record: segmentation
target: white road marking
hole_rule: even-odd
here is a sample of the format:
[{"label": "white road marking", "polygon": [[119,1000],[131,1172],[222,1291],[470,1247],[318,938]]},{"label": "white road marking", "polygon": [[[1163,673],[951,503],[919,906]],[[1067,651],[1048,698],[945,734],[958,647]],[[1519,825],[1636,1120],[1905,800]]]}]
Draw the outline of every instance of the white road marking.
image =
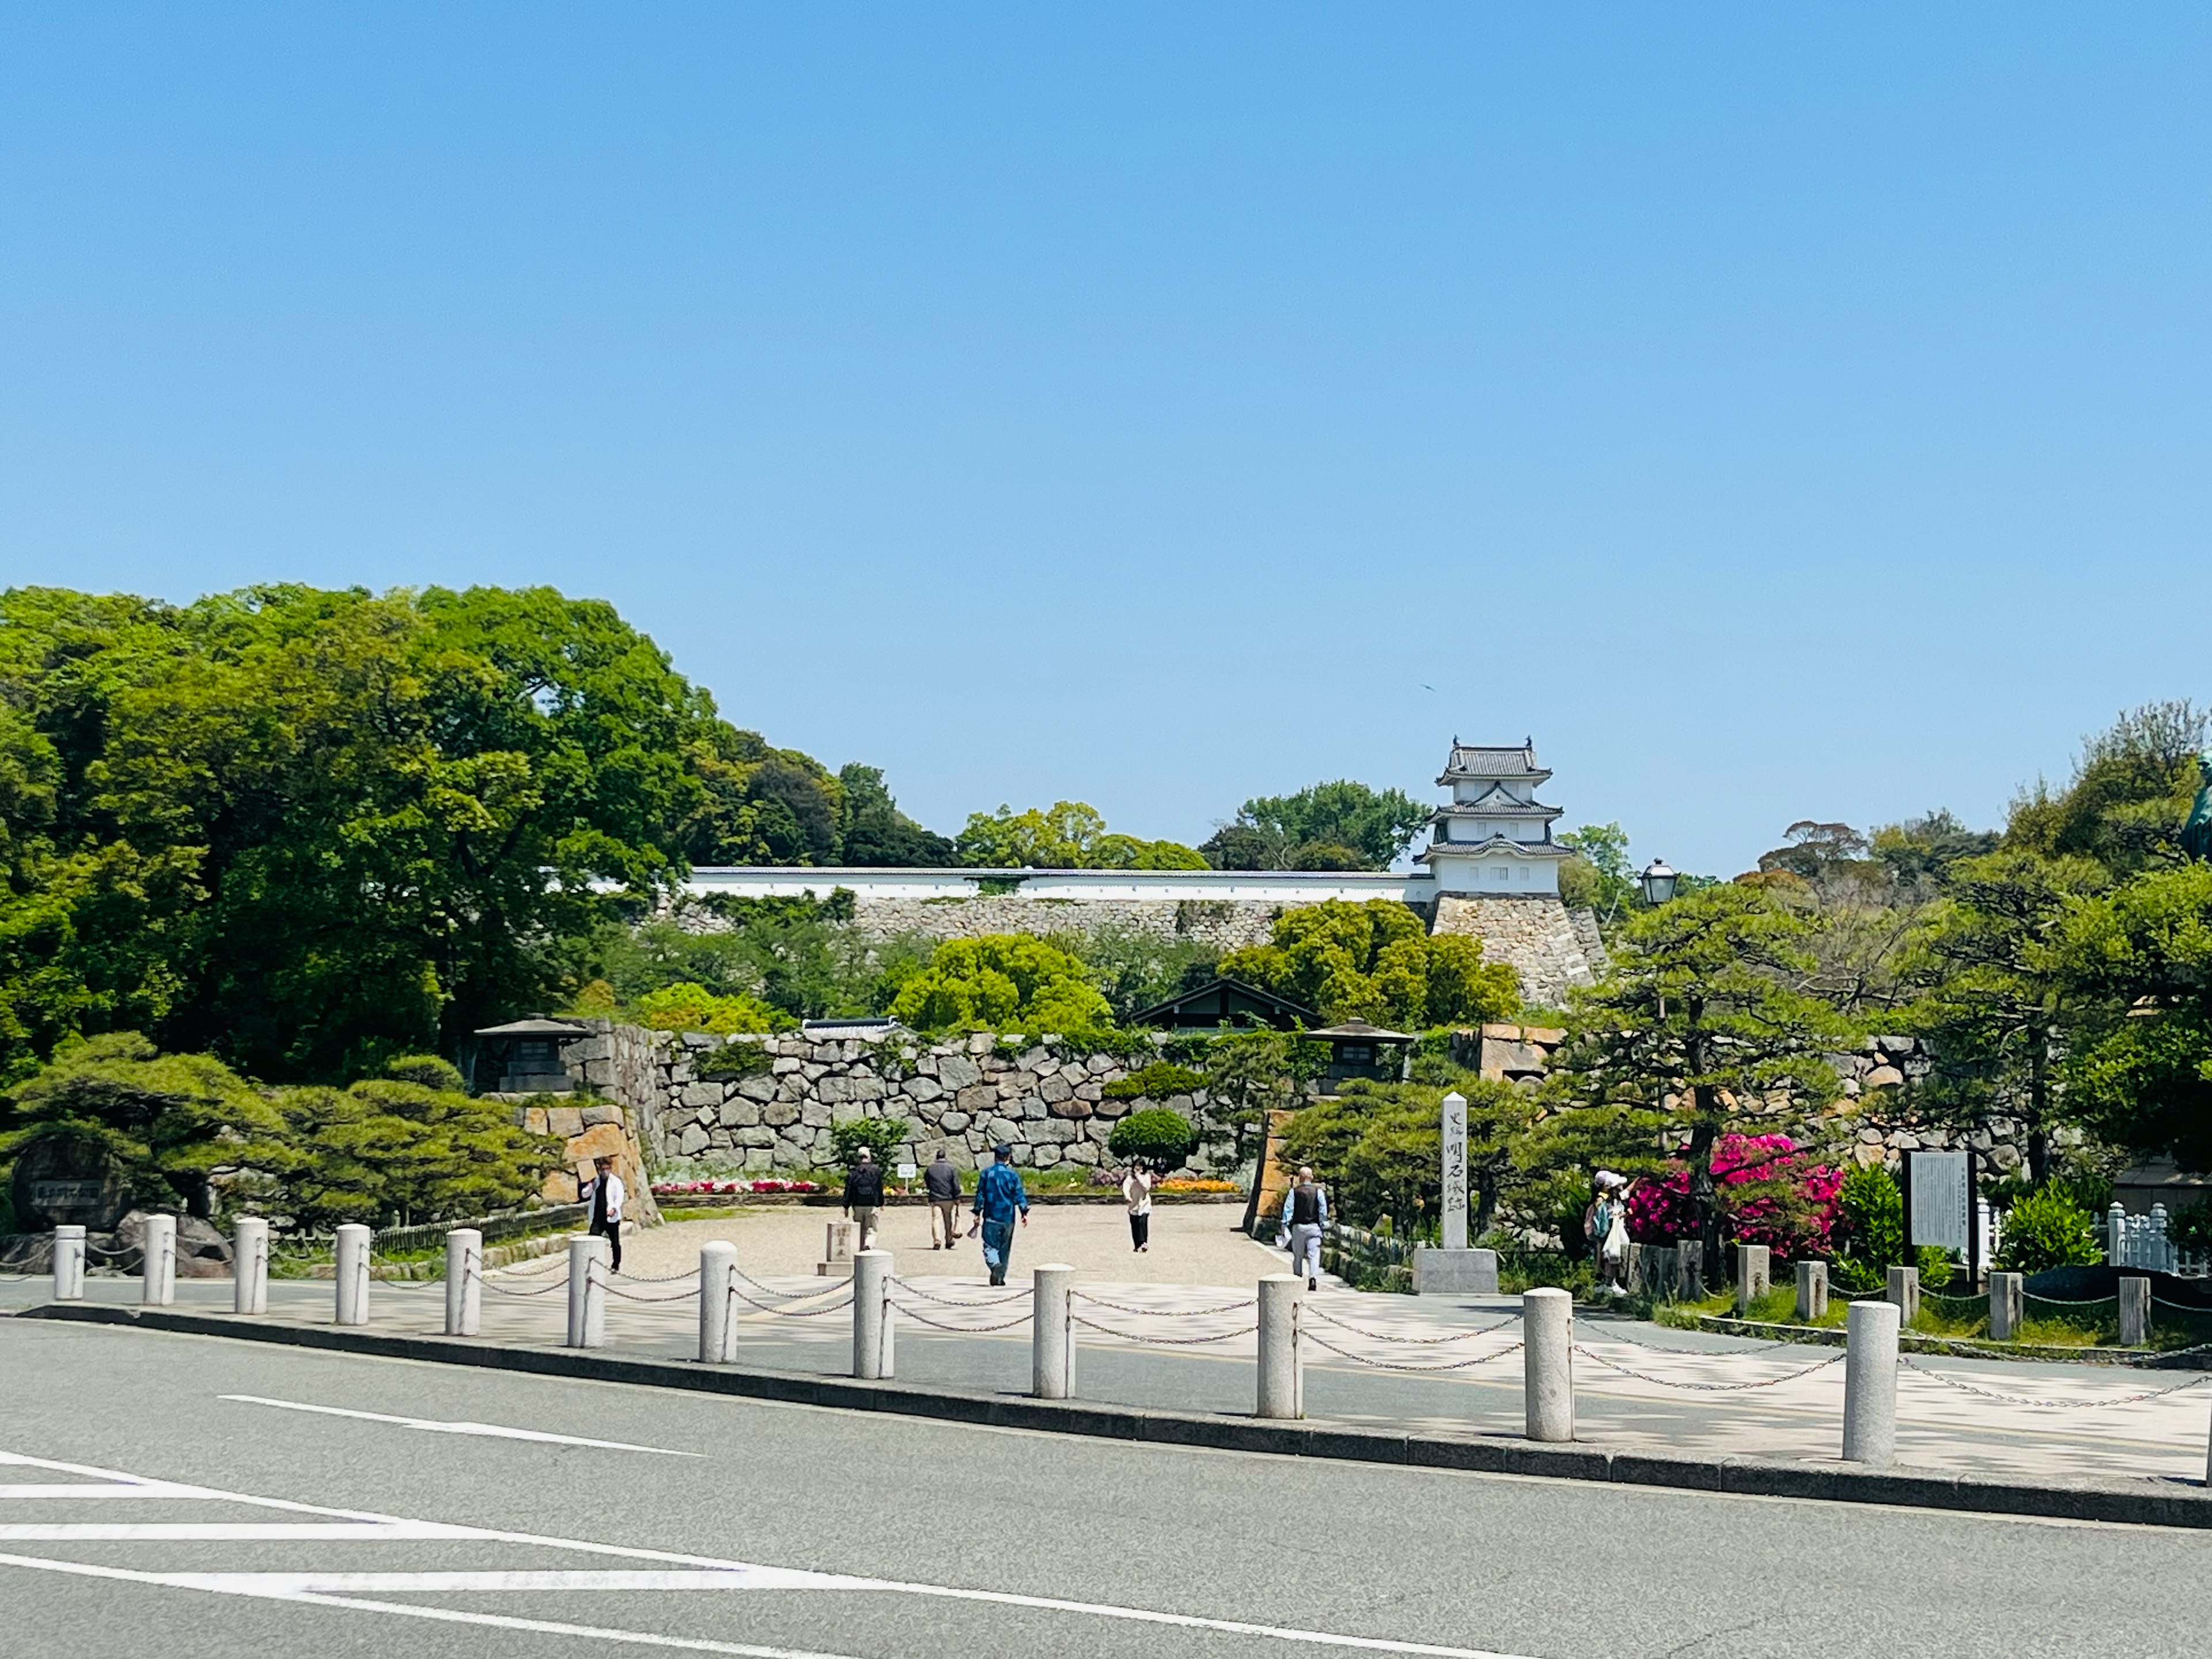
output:
[{"label": "white road marking", "polygon": [[448,1540],[485,1536],[475,1529],[428,1522],[280,1522],[0,1523],[0,1541],[266,1541]]},{"label": "white road marking", "polygon": [[[583,1590],[713,1590],[823,1588],[818,1576],[791,1570],[758,1567],[731,1570],[669,1569],[642,1571],[568,1570],[517,1570],[359,1572],[304,1572],[264,1571],[234,1573],[181,1572],[167,1575],[167,1581],[186,1587],[222,1592],[274,1591],[333,1594],[364,1592],[437,1592]],[[853,1588],[868,1588],[865,1581],[854,1580]]]},{"label": "white road marking", "polygon": [[196,1489],[155,1482],[131,1484],[108,1482],[85,1482],[60,1484],[0,1484],[0,1501],[49,1499],[170,1498],[204,1499],[210,1495]]},{"label": "white road marking", "polygon": [[[194,1526],[186,1524],[0,1526],[0,1538],[38,1540],[213,1537],[232,1534],[256,1539],[315,1536],[394,1540],[412,1537],[496,1541],[711,1570],[717,1573],[759,1575],[751,1589],[889,1593],[1090,1616],[1340,1649],[1420,1656],[1427,1659],[1523,1659],[1490,1650],[1335,1633],[1010,1592],[862,1577],[509,1531],[420,1521],[172,1483],[0,1451],[0,1462],[118,1480],[153,1496],[172,1488],[235,1503],[336,1519],[336,1525]],[[749,1644],[730,1644],[328,1595],[295,1587],[301,1575],[294,1572],[211,1574],[148,1572],[2,1553],[0,1565],[224,1594],[690,1650],[747,1656],[754,1659],[851,1659]]]},{"label": "white road marking", "polygon": [[453,1421],[393,1415],[242,1395],[217,1395],[222,1401],[392,1425],[423,1431],[477,1436],[667,1455],[698,1457],[704,1454],[467,1421]]}]

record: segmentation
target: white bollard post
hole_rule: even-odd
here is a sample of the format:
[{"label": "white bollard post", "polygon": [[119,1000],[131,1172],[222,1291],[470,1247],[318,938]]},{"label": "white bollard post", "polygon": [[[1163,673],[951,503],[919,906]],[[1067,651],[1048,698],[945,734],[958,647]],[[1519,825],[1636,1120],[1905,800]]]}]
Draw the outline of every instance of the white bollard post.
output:
[{"label": "white bollard post", "polygon": [[702,1364],[728,1364],[736,1358],[737,1321],[734,1316],[734,1278],[737,1257],[735,1244],[726,1241],[710,1241],[701,1247],[699,1271],[699,1359]]},{"label": "white bollard post", "polygon": [[1072,1310],[1073,1267],[1065,1264],[1043,1264],[1032,1270],[1033,1394],[1040,1399],[1071,1399],[1076,1396],[1075,1370],[1076,1343]]},{"label": "white bollard post", "polygon": [[1740,1315],[1746,1312],[1755,1299],[1767,1293],[1771,1286],[1771,1249],[1763,1245],[1741,1244],[1737,1246],[1738,1279],[1735,1307]]},{"label": "white bollard post", "polygon": [[143,1282],[142,1300],[144,1305],[170,1305],[174,1300],[175,1238],[176,1218],[161,1213],[147,1217],[143,1237]]},{"label": "white bollard post", "polygon": [[2118,1281],[2119,1342],[2123,1346],[2142,1346],[2149,1341],[2151,1318],[2151,1280],[2145,1276],[2122,1276]]},{"label": "white bollard post", "polygon": [[1916,1267],[1891,1267],[1886,1272],[1885,1299],[1899,1310],[1900,1324],[1909,1324],[1918,1314],[1920,1304],[1920,1285],[1918,1271]]},{"label": "white bollard post", "polygon": [[266,1313],[269,1255],[269,1224],[265,1218],[240,1217],[234,1225],[234,1312],[243,1315],[263,1315]]},{"label": "white bollard post", "polygon": [[1800,1261],[1796,1264],[1796,1317],[1803,1322],[1824,1318],[1829,1308],[1828,1264],[1824,1261]]},{"label": "white bollard post", "polygon": [[362,1224],[343,1224],[337,1229],[335,1252],[336,1303],[335,1322],[340,1326],[363,1327],[368,1322],[369,1261],[372,1230]]},{"label": "white bollard post", "polygon": [[1992,1340],[2008,1340],[2017,1338],[2024,1318],[2024,1275],[2017,1272],[1991,1272],[1989,1279],[1989,1329]]},{"label": "white bollard post", "polygon": [[57,1225],[52,1249],[53,1297],[58,1301],[83,1300],[86,1262],[86,1228],[80,1224]]},{"label": "white bollard post", "polygon": [[576,1234],[569,1238],[569,1267],[566,1346],[576,1348],[597,1348],[604,1345],[605,1297],[611,1270],[611,1247],[604,1237]]},{"label": "white bollard post", "polygon": [[860,1380],[890,1380],[894,1376],[894,1343],[889,1290],[894,1261],[892,1252],[872,1248],[852,1255],[852,1303],[854,1350],[853,1376]]},{"label": "white bollard post", "polygon": [[1571,1373],[1572,1296],[1564,1289],[1540,1288],[1523,1293],[1524,1354],[1524,1429],[1527,1438],[1541,1442],[1570,1442],[1575,1437],[1575,1413]]},{"label": "white bollard post", "polygon": [[1304,1282],[1297,1276],[1285,1273],[1264,1276],[1258,1282],[1258,1326],[1257,1416],[1271,1419],[1298,1419],[1304,1416],[1302,1352],[1299,1340],[1299,1295]]},{"label": "white bollard post", "polygon": [[1847,1314],[1844,1408],[1842,1455],[1844,1460],[1886,1468],[1894,1462],[1896,1430],[1896,1390],[1901,1309],[1887,1299],[1852,1302]]},{"label": "white bollard post", "polygon": [[483,1240],[480,1230],[454,1228],[447,1233],[445,1298],[445,1334],[451,1336],[477,1336],[481,1331]]}]

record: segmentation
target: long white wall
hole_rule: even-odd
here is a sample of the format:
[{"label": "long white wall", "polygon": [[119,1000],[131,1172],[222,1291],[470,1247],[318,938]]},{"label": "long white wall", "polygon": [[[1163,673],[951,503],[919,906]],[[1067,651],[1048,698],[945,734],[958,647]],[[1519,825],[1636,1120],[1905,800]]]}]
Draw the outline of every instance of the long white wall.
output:
[{"label": "long white wall", "polygon": [[898,869],[848,867],[757,866],[695,867],[688,889],[694,895],[723,894],[736,897],[811,896],[826,900],[836,888],[848,889],[860,903],[976,897],[984,881],[1019,880],[1013,892],[1024,899],[1081,902],[1230,902],[1297,906],[1333,899],[1358,902],[1378,897],[1425,904],[1436,896],[1436,883],[1425,871],[1408,873],[1203,871]]}]

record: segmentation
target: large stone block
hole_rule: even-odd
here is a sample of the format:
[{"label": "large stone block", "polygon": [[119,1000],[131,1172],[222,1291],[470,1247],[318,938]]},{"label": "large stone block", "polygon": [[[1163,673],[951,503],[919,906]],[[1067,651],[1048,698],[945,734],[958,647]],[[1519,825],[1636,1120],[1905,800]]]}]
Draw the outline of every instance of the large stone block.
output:
[{"label": "large stone block", "polygon": [[1000,1097],[995,1088],[979,1083],[962,1089],[956,1097],[957,1107],[975,1117],[997,1110]]},{"label": "large stone block", "polygon": [[972,1121],[970,1115],[956,1109],[943,1113],[939,1121],[939,1127],[945,1133],[957,1133],[967,1129]]},{"label": "large stone block", "polygon": [[985,1123],[984,1131],[988,1140],[994,1142],[1017,1142],[1021,1139],[1022,1132],[1019,1124],[1003,1117],[993,1116]]},{"label": "large stone block", "polygon": [[1073,1088],[1064,1077],[1055,1076],[1041,1080],[1035,1091],[1049,1104],[1068,1100],[1073,1097]]},{"label": "large stone block", "polygon": [[1091,1103],[1071,1097],[1065,1099],[1048,1103],[1048,1110],[1053,1117],[1072,1120],[1086,1119],[1092,1115],[1093,1109]]},{"label": "large stone block", "polygon": [[719,1106],[723,1097],[723,1087],[717,1082],[696,1082],[683,1086],[680,1097],[682,1105],[693,1108]]},{"label": "large stone block", "polygon": [[763,1106],[761,1112],[761,1122],[772,1127],[781,1127],[799,1121],[802,1109],[797,1103],[787,1101],[777,1101]]},{"label": "large stone block", "polygon": [[684,1127],[678,1138],[678,1151],[684,1156],[693,1156],[706,1150],[709,1144],[708,1132],[695,1122]]},{"label": "large stone block", "polygon": [[771,1077],[757,1074],[743,1079],[737,1085],[738,1093],[750,1100],[764,1103],[776,1098],[779,1092],[778,1085]]},{"label": "large stone block", "polygon": [[763,1122],[763,1109],[758,1103],[740,1097],[726,1102],[720,1109],[720,1120],[725,1126],[735,1128],[748,1128],[756,1127]]},{"label": "large stone block", "polygon": [[942,1085],[933,1078],[918,1075],[906,1079],[901,1086],[901,1093],[917,1102],[927,1103],[934,1101],[944,1096],[945,1091]]},{"label": "large stone block", "polygon": [[811,1099],[801,1103],[799,1121],[805,1125],[817,1128],[829,1127],[834,1120],[834,1109],[830,1103]]},{"label": "large stone block", "polygon": [[580,1108],[561,1106],[549,1109],[547,1117],[549,1133],[565,1138],[574,1138],[582,1132],[584,1126]]},{"label": "large stone block", "polygon": [[581,1123],[586,1127],[605,1124],[621,1124],[623,1121],[623,1112],[620,1106],[610,1104],[593,1104],[580,1108]]},{"label": "large stone block", "polygon": [[957,1091],[979,1084],[983,1075],[981,1066],[965,1056],[954,1054],[943,1057],[938,1061],[937,1073],[939,1079],[946,1088]]},{"label": "large stone block", "polygon": [[769,1148],[774,1146],[778,1138],[774,1130],[763,1126],[740,1129],[735,1132],[734,1139],[737,1145],[748,1148]]}]

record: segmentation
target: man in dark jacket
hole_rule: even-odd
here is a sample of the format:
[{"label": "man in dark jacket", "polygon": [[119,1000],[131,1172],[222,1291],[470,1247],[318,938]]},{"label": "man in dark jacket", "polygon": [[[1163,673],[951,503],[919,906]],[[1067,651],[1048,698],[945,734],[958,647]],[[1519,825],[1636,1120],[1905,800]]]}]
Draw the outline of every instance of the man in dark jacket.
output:
[{"label": "man in dark jacket", "polygon": [[842,1206],[845,1216],[857,1224],[856,1250],[872,1249],[884,1199],[884,1177],[870,1148],[860,1148],[855,1164],[848,1170],[844,1187]]},{"label": "man in dark jacket", "polygon": [[931,1211],[932,1249],[957,1248],[959,1232],[960,1175],[941,1146],[924,1174],[927,1200]]}]

